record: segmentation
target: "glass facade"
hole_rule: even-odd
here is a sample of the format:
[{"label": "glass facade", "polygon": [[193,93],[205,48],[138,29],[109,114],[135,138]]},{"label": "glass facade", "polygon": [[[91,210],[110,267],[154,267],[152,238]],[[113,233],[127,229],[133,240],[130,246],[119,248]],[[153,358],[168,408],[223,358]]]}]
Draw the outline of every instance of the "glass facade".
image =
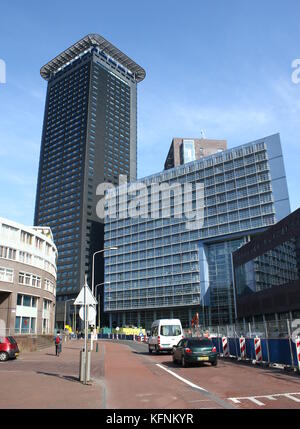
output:
[{"label": "glass facade", "polygon": [[[274,192],[276,185],[271,166],[272,162],[269,152],[275,157],[274,147],[280,148],[279,135],[245,145],[142,179],[138,183],[146,185],[149,197],[154,184],[192,183],[192,208],[196,207],[196,191],[197,183],[204,183],[204,223],[200,229],[186,229],[186,218],[177,216],[176,197],[169,198],[170,217],[164,217],[162,207],[164,196],[159,193],[159,203],[155,202],[159,215],[156,219],[151,216],[153,201],[150,197],[144,208],[142,216],[130,217],[127,211],[117,213],[116,219],[108,215],[105,224],[105,247],[118,246],[113,255],[105,254],[105,311],[109,314],[110,324],[135,324],[140,323],[147,326],[162,312],[167,317],[180,317],[188,324],[196,311],[200,313],[200,321],[206,324],[231,323],[234,318],[234,308],[231,253],[248,241],[251,234],[276,222],[280,216],[276,212],[277,201]],[[108,205],[115,194],[110,191],[107,196]],[[289,211],[288,195],[286,201],[286,211]]]},{"label": "glass facade", "polygon": [[[120,63],[120,54],[117,60],[106,51],[118,50],[106,41],[105,48],[92,44],[66,63],[65,58],[70,56],[77,45],[69,48],[68,55],[61,54],[65,64],[49,73],[38,182],[35,217],[35,225],[51,225],[59,256],[57,266],[57,301],[76,296],[84,281],[84,276],[87,272],[91,284],[91,259],[94,252],[103,248],[103,222],[97,217],[96,206],[99,199],[96,192],[97,186],[103,182],[118,183],[118,175],[123,174],[130,180],[136,180],[136,101],[137,81],[134,74]],[[103,282],[103,267],[99,263],[96,267],[95,282]],[[82,46],[90,40],[88,36],[82,40]],[[53,67],[51,62],[43,70]],[[97,35],[95,41],[102,39]]]},{"label": "glass facade", "polygon": [[180,148],[180,152],[181,164],[183,164],[191,162],[196,160],[195,145],[194,140],[183,140],[183,142]]},{"label": "glass facade", "polygon": [[236,282],[238,295],[244,295],[250,293],[258,292],[264,290],[274,287],[290,283],[300,279],[300,266],[299,262],[300,246],[299,239],[293,238],[279,245],[248,262],[236,268]]},{"label": "glass facade", "polygon": [[277,313],[278,318],[281,313],[298,312],[300,309],[300,209],[298,209],[280,222],[256,237],[236,252],[233,256],[235,279],[235,286],[237,302],[237,310],[239,318],[248,317],[253,314],[268,317]]}]

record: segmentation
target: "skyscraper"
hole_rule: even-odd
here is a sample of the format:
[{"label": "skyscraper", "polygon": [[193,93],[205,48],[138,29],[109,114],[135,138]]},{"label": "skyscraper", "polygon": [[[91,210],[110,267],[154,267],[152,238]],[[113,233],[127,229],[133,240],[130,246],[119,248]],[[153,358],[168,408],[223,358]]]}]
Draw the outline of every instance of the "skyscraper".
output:
[{"label": "skyscraper", "polygon": [[[51,227],[58,250],[57,299],[57,321],[62,323],[64,315],[64,300],[75,298],[83,283],[85,272],[91,277],[91,259],[94,252],[103,248],[103,224],[96,214],[96,204],[100,197],[96,195],[97,186],[103,182],[118,183],[118,176],[122,174],[127,176],[128,180],[136,180],[137,168],[137,83],[144,79],[145,71],[112,44],[97,34],[89,34],[61,53],[41,68],[41,76],[48,82],[41,148],[35,212],[35,225],[47,225]],[[103,282],[103,262],[100,254],[95,271],[95,283]]]}]

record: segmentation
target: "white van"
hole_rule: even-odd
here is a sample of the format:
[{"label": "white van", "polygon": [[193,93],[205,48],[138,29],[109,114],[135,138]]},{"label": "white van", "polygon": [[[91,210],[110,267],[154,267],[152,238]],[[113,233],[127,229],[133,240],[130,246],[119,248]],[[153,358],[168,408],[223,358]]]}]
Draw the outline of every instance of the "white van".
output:
[{"label": "white van", "polygon": [[151,333],[148,341],[148,345],[149,353],[152,353],[154,351],[158,354],[162,351],[172,352],[174,346],[178,344],[183,337],[183,332],[181,322],[179,319],[161,319],[153,322],[151,329]]}]

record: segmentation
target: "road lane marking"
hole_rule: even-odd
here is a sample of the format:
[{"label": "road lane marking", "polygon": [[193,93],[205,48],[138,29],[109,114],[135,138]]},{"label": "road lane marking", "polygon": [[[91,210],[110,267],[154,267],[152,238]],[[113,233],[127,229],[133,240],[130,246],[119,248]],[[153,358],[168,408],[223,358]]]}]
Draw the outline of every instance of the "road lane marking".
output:
[{"label": "road lane marking", "polygon": [[265,403],[262,402],[258,400],[254,397],[250,397],[248,398],[249,400],[250,401],[259,406],[265,406]]},{"label": "road lane marking", "polygon": [[172,371],[159,364],[156,364],[156,365],[170,374],[180,380],[186,384],[190,385],[189,386],[202,391],[204,392],[208,392],[208,391],[184,378],[178,375]]},{"label": "road lane marking", "polygon": [[[240,400],[236,398],[228,398],[228,400],[229,400],[236,404],[240,404],[242,402]],[[241,398],[239,399],[244,399],[245,398]]]},{"label": "road lane marking", "polygon": [[300,403],[300,399],[297,398],[293,395],[300,395],[300,392],[296,392],[292,393],[286,393],[276,394],[255,396],[251,396],[234,398],[226,398],[230,401],[231,401],[236,404],[240,404],[242,402],[240,401],[248,400],[254,403],[259,406],[264,406],[267,405],[258,399],[267,399],[271,401],[275,401],[279,399],[280,399],[280,397],[289,399],[295,402]]},{"label": "road lane marking", "polygon": [[171,375],[198,391],[202,392],[203,395],[209,398],[213,402],[217,403],[219,405],[223,408],[228,409],[234,409],[237,408],[233,406],[228,403],[228,401],[224,400],[221,398],[201,387],[178,375],[174,372],[168,369],[163,365],[159,364],[154,364],[157,366],[167,372]]},{"label": "road lane marking", "polygon": [[287,397],[287,398],[299,403],[300,401],[300,399],[293,397],[292,394],[286,394],[283,396]]}]

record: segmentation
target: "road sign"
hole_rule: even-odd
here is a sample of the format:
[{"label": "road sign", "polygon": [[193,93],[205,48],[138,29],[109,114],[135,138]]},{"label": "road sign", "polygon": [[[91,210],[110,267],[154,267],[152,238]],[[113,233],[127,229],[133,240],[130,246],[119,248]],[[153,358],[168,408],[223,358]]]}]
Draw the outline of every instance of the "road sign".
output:
[{"label": "road sign", "polygon": [[[83,286],[79,294],[74,302],[74,305],[85,305],[83,304],[90,305],[95,305],[97,304],[97,300],[96,300],[87,284]],[[84,294],[85,295],[87,296],[84,297]]]},{"label": "road sign", "polygon": [[[88,308],[88,319],[90,325],[94,320],[96,316],[96,311],[94,307],[90,305]],[[84,320],[84,306],[82,306],[79,311],[79,317],[82,319],[80,320]]]}]

